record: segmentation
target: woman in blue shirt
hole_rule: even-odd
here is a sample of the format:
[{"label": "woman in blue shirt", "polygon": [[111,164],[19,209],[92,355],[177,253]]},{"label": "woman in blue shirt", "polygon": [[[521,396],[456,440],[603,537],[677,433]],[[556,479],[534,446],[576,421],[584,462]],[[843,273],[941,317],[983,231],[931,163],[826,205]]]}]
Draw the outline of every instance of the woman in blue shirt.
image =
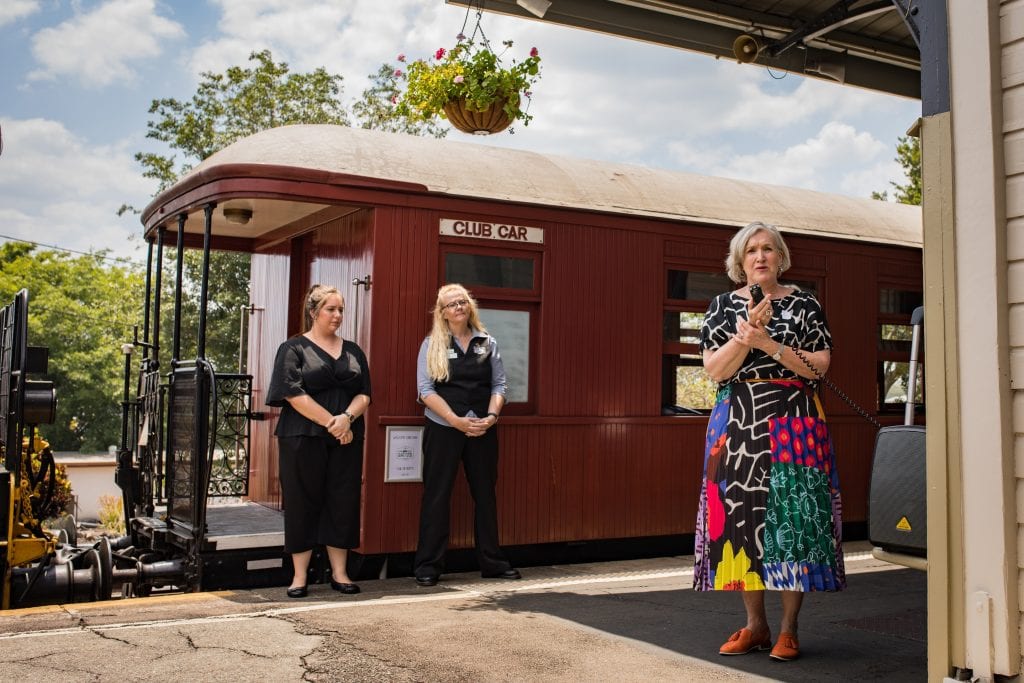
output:
[{"label": "woman in blue shirt", "polygon": [[506,378],[496,340],[489,335],[479,319],[477,305],[466,289],[457,283],[440,287],[434,311],[432,332],[421,344],[417,369],[418,395],[425,408],[423,492],[418,543],[414,564],[415,579],[420,586],[435,586],[441,573],[449,534],[450,499],[460,461],[464,468],[475,506],[475,545],[479,568],[485,578],[520,579],[520,574],[513,567],[499,546],[496,494],[498,442],[495,426],[504,403]]}]

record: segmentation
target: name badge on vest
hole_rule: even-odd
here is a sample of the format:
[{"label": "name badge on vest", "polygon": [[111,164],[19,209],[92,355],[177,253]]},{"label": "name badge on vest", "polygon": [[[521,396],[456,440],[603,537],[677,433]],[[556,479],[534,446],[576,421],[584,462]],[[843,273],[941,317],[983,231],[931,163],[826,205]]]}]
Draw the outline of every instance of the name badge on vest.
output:
[{"label": "name badge on vest", "polygon": [[448,359],[456,359],[458,358],[458,354],[455,350],[450,348],[448,351]]}]

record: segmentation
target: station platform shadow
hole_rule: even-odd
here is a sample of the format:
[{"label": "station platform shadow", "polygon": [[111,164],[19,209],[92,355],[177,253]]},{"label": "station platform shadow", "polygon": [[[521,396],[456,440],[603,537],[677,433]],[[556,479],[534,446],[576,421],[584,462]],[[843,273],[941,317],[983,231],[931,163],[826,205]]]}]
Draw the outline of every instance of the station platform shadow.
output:
[{"label": "station platform shadow", "polygon": [[[926,573],[908,569],[888,569],[849,575],[847,590],[837,593],[813,593],[806,596],[800,619],[801,658],[788,663],[771,660],[766,651],[728,658],[718,654],[718,648],[744,621],[741,599],[738,594],[697,592],[692,590],[652,590],[590,594],[562,592],[496,594],[488,608],[546,614],[748,674],[783,681],[927,681],[926,594]],[[768,594],[766,603],[774,637],[781,611],[778,595]]]}]

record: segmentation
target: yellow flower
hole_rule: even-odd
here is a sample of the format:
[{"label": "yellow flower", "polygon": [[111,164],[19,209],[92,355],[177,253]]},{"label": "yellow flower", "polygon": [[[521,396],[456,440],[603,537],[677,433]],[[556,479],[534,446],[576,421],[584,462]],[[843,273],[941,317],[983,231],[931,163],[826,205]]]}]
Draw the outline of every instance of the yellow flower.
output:
[{"label": "yellow flower", "polygon": [[723,550],[723,557],[715,572],[715,590],[764,590],[764,585],[760,576],[756,573],[750,571],[751,561],[746,554],[745,549],[741,548],[738,553],[734,553],[731,541],[726,541]]}]

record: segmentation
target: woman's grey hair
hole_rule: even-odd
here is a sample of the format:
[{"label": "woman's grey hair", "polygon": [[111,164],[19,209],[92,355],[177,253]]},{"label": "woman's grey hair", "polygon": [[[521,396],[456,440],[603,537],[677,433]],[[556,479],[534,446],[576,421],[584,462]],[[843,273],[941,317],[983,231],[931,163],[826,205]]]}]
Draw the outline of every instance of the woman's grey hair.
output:
[{"label": "woman's grey hair", "polygon": [[778,276],[791,267],[790,252],[778,228],[774,225],[764,223],[760,221],[756,221],[749,224],[737,232],[730,241],[728,257],[725,262],[727,275],[734,283],[741,284],[746,283],[746,276],[743,266],[744,256],[748,242],[755,233],[763,231],[771,236],[779,255],[779,269]]}]

